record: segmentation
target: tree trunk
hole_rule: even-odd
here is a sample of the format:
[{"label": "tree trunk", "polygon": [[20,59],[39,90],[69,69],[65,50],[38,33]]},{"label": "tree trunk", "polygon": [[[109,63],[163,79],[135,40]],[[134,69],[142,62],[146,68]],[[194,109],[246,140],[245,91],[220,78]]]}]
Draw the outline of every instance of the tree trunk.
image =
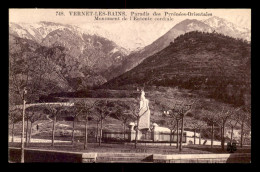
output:
[{"label": "tree trunk", "polygon": [[27,122],[26,127],[26,142],[25,140],[26,143],[26,147],[28,143],[28,127],[29,119],[27,118],[26,124]]},{"label": "tree trunk", "polygon": [[12,129],[12,142],[14,142],[14,124],[13,122]]},{"label": "tree trunk", "polygon": [[196,129],[194,129],[194,146],[196,143]]},{"label": "tree trunk", "polygon": [[74,145],[74,138],[75,124],[75,118],[74,116],[73,123],[72,136],[71,140],[71,144]]},{"label": "tree trunk", "polygon": [[223,135],[222,130],[223,132],[222,128],[222,124],[220,127],[220,134],[221,146],[222,149],[222,139]]},{"label": "tree trunk", "polygon": [[85,137],[84,148],[86,151],[87,148],[88,139],[87,141],[88,137],[87,139],[88,136],[88,115],[86,116],[85,125]]},{"label": "tree trunk", "polygon": [[54,118],[53,123],[52,136],[52,145],[50,146],[54,146],[55,130],[56,118],[56,117],[55,115]]},{"label": "tree trunk", "polygon": [[199,129],[199,145],[201,145],[201,129]]},{"label": "tree trunk", "polygon": [[172,140],[173,130],[171,130],[170,133],[170,145],[171,147]]},{"label": "tree trunk", "polygon": [[124,135],[124,142],[125,140],[125,131],[126,133],[125,128],[125,123],[123,123],[123,127]]},{"label": "tree trunk", "polygon": [[214,123],[212,124],[211,135],[211,149],[213,147],[213,143],[214,135]]},{"label": "tree trunk", "polygon": [[182,151],[182,145],[183,137],[184,123],[184,117],[182,117],[181,130],[180,144],[179,151]]},{"label": "tree trunk", "polygon": [[225,148],[225,124],[223,121],[222,131],[223,135],[222,133],[223,137],[222,138],[222,144],[221,142],[222,146],[222,150],[226,149]]},{"label": "tree trunk", "polygon": [[96,143],[98,143],[98,136],[99,126],[99,122],[97,121],[96,136]]},{"label": "tree trunk", "polygon": [[137,143],[138,135],[139,121],[139,117],[137,120],[136,132],[135,139],[135,148],[137,148]]},{"label": "tree trunk", "polygon": [[231,141],[230,141],[232,145],[233,139],[233,127],[231,127]]},{"label": "tree trunk", "polygon": [[177,120],[177,142],[176,146],[177,150],[179,146],[179,128],[178,124],[179,120]]},{"label": "tree trunk", "polygon": [[243,145],[243,139],[244,129],[243,131],[244,126],[244,122],[242,122],[241,127],[241,142],[240,146],[242,149]]},{"label": "tree trunk", "polygon": [[102,132],[103,123],[103,119],[101,119],[100,123],[101,121],[100,126],[100,133],[99,142],[99,146],[101,146]]},{"label": "tree trunk", "polygon": [[33,122],[31,122],[30,130],[29,137],[29,142],[30,144],[32,132]]}]

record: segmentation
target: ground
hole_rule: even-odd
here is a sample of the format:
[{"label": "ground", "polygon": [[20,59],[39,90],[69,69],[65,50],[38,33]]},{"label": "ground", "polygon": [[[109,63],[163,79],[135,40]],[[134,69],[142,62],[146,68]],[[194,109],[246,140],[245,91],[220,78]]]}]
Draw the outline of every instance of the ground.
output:
[{"label": "ground", "polygon": [[[70,143],[56,143],[54,147],[52,147],[50,143],[30,143],[30,145],[26,148],[31,148],[55,150],[61,150],[77,152],[99,152],[97,153],[106,152],[110,152],[121,153],[119,152],[135,153],[168,154],[180,154],[178,153],[187,154],[199,154],[220,153],[228,153],[225,148],[224,152],[220,147],[221,146],[215,146],[211,149],[210,146],[196,145],[191,145],[183,146],[183,149],[180,153],[179,150],[174,146],[153,146],[137,145],[136,149],[135,150],[134,145],[114,144],[102,143],[100,147],[97,143],[88,143],[88,147],[86,151],[84,148],[83,143],[75,143],[73,147]],[[251,153],[251,147],[246,146],[242,148],[238,147],[236,152],[234,153]],[[9,147],[20,147],[20,143],[9,143]]]}]

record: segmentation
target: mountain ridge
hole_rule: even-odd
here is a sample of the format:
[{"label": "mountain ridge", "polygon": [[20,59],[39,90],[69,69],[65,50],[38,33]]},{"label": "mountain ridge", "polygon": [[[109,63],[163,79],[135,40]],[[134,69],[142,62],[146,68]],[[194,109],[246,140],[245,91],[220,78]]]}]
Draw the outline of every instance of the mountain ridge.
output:
[{"label": "mountain ridge", "polygon": [[[182,21],[178,23],[167,32],[163,35],[150,44],[141,49],[130,54],[122,61],[122,65],[115,68],[113,67],[110,68],[106,71],[104,76],[109,80],[118,76],[130,70],[142,62],[143,60],[151,55],[160,51],[164,48],[168,46],[171,42],[174,42],[174,39],[178,36],[184,34],[188,32],[195,31],[210,32],[208,33],[216,32],[229,36],[235,37],[236,38],[240,38],[246,36],[246,38],[249,38],[250,31],[248,29],[246,33],[241,34],[238,29],[234,29],[234,33],[230,30],[228,29],[218,28],[210,26],[210,21],[215,19],[212,17],[208,19],[207,20],[205,24],[205,20],[201,21],[194,19],[187,19]],[[232,24],[232,23],[220,18],[218,19],[225,25],[226,23],[231,24]],[[234,23],[232,26],[233,28],[235,27]]]},{"label": "mountain ridge", "polygon": [[250,46],[247,42],[217,33],[206,33],[194,31],[178,36],[174,42],[162,50],[147,58],[141,63],[127,72],[103,84],[100,88],[107,89],[134,89],[143,85],[150,86],[157,86],[180,87],[193,90],[205,90],[208,92],[208,96],[227,102],[227,103],[232,102],[236,104],[243,104],[244,100],[243,96],[247,96],[250,94],[251,72],[250,63],[251,53]]},{"label": "mountain ridge", "polygon": [[[84,77],[88,78],[84,74],[93,74],[94,79],[98,76],[99,79],[95,80],[91,79],[87,85],[91,86],[104,83],[107,80],[101,75],[102,71],[112,65],[119,65],[121,61],[124,57],[126,55],[123,48],[118,46],[113,42],[105,38],[95,35],[90,35],[86,34],[80,30],[76,27],[70,26],[49,22],[41,22],[36,24],[37,26],[30,24],[24,24],[27,25],[23,27],[19,24],[11,23],[9,27],[10,31],[9,36],[14,37],[13,39],[17,41],[9,41],[9,46],[12,48],[16,46],[17,47],[16,43],[21,45],[18,46],[32,47],[33,43],[34,44],[41,47],[36,50],[37,49],[24,49],[23,54],[30,53],[37,55],[42,58],[45,56],[49,56],[51,54],[60,58],[54,63],[60,63],[58,64],[66,76],[63,77],[68,77],[73,80],[77,79],[77,82],[70,82],[76,90],[78,89],[75,84],[79,82],[81,83],[85,81]],[[73,70],[78,72],[69,72],[66,68]],[[88,73],[84,72],[85,70],[93,72]],[[76,64],[78,70],[74,69]],[[22,38],[20,39],[24,41],[18,41],[16,40]],[[40,48],[42,52],[37,52]],[[64,47],[61,49],[56,47]],[[48,28],[43,26],[48,25]],[[23,58],[18,56],[17,58]]]}]

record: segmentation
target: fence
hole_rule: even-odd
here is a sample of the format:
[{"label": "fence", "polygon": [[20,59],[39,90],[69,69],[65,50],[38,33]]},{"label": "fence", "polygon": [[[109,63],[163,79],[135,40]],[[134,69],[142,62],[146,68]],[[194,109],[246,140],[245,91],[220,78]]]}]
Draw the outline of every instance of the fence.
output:
[{"label": "fence", "polygon": [[[142,142],[151,142],[170,143],[177,143],[177,133],[172,133],[154,132],[149,131],[147,132],[143,132],[141,136],[138,140]],[[135,140],[135,131],[118,132],[116,131],[103,131],[102,136],[102,140],[105,142],[115,141],[118,142],[124,142],[128,141],[129,142],[133,140]],[[186,133],[185,131],[183,134],[182,142],[185,143],[187,142],[187,138]],[[181,135],[179,132],[179,140],[180,142]]]},{"label": "fence", "polygon": [[[166,142],[177,143],[177,133],[166,133],[160,132],[158,133],[154,133],[154,141]],[[186,132],[183,133],[182,142],[185,143],[186,143],[187,138],[186,136]],[[181,135],[179,132],[178,140],[179,138],[179,143],[180,141]]]},{"label": "fence", "polygon": [[115,141],[119,141],[117,142],[123,141],[121,142],[125,141],[130,140],[128,139],[130,134],[132,133],[130,132],[118,132],[114,131],[116,132],[112,131],[114,132],[108,131],[103,131],[102,135],[102,139],[104,142]]}]

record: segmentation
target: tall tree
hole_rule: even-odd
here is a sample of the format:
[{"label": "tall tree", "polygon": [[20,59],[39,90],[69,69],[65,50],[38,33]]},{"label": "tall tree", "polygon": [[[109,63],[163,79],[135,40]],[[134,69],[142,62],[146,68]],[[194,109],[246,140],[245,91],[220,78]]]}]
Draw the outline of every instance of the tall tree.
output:
[{"label": "tall tree", "polygon": [[12,137],[11,141],[14,142],[14,128],[16,123],[22,120],[22,113],[19,111],[21,110],[15,109],[11,110],[9,110],[9,120],[12,126],[12,131],[11,133]]},{"label": "tall tree", "polygon": [[215,127],[218,123],[219,119],[217,115],[218,114],[212,111],[207,110],[207,111],[203,109],[202,111],[203,115],[207,122],[211,127],[211,148],[213,147],[214,133],[214,125]]},{"label": "tall tree", "polygon": [[217,113],[218,119],[219,119],[219,123],[221,131],[221,147],[223,151],[225,148],[224,149],[225,145],[224,147],[225,143],[225,130],[226,124],[228,120],[231,116],[232,114],[232,110],[229,109],[231,108],[228,109],[223,106],[222,109],[223,110],[219,112],[221,113]]},{"label": "tall tree", "polygon": [[176,104],[174,111],[181,117],[181,129],[180,144],[179,151],[182,151],[183,133],[184,131],[184,117],[191,111],[192,107],[196,101],[195,99],[194,101],[190,103],[186,100],[183,100],[180,104]]},{"label": "tall tree", "polygon": [[196,124],[196,127],[199,131],[199,145],[201,145],[201,131],[205,126],[205,122],[200,120],[197,120],[195,126]]},{"label": "tall tree", "polygon": [[227,124],[230,129],[231,129],[230,141],[232,144],[233,140],[234,130],[237,126],[239,121],[239,115],[236,113],[232,113],[231,117],[229,118]]},{"label": "tall tree", "polygon": [[243,146],[243,142],[244,130],[244,126],[246,121],[249,117],[250,115],[251,117],[251,109],[244,108],[244,110],[239,112],[238,115],[239,115],[238,122],[240,124],[241,128],[241,132],[240,135],[241,133],[240,140],[240,145],[241,149]]},{"label": "tall tree", "polygon": [[177,125],[179,121],[177,120],[172,119],[168,119],[166,122],[167,127],[170,129],[170,146],[171,146],[173,139],[172,139],[176,131],[177,129],[178,131],[178,129]]},{"label": "tall tree", "polygon": [[[165,111],[164,110],[163,116],[169,116],[170,118],[168,122],[168,126],[169,126],[171,130],[171,134],[172,132],[176,127],[177,134],[177,138],[176,149],[180,148],[179,147],[179,121],[181,120],[181,116],[178,116],[180,115],[176,112],[178,111],[175,111],[175,107],[178,105],[176,103],[174,108],[173,106],[173,109]],[[171,146],[171,141],[170,144]]]},{"label": "tall tree", "polygon": [[138,98],[133,101],[135,102],[129,102],[131,108],[131,112],[130,115],[132,115],[136,121],[135,132],[136,130],[135,137],[135,148],[137,148],[138,136],[139,126],[140,118],[149,110],[148,108],[144,111],[142,112],[144,113],[140,113],[141,111],[139,103],[139,98]]},{"label": "tall tree", "polygon": [[54,104],[56,105],[47,103],[45,104],[46,106],[46,112],[51,114],[52,120],[53,120],[52,133],[52,142],[51,146],[54,146],[55,135],[56,123],[57,119],[62,113],[63,112],[65,111],[68,106],[73,106],[73,104],[69,103],[65,104],[59,103],[61,104]]},{"label": "tall tree", "polygon": [[112,101],[105,100],[101,100],[96,104],[96,108],[95,109],[98,113],[95,114],[98,116],[100,122],[99,145],[100,147],[101,145],[102,135],[103,127],[103,123],[106,118],[110,115],[115,113],[117,109],[116,108],[116,103]]},{"label": "tall tree", "polygon": [[71,140],[71,144],[74,145],[74,138],[75,136],[74,137],[75,133],[74,135],[75,131],[75,124],[78,117],[82,112],[83,110],[84,109],[79,106],[78,108],[79,103],[77,102],[73,104],[75,105],[69,109],[70,115],[73,119],[72,126],[72,131]]},{"label": "tall tree", "polygon": [[84,119],[85,117],[85,134],[84,149],[87,149],[88,137],[87,139],[88,135],[88,122],[91,112],[93,109],[98,103],[98,101],[91,102],[89,101],[79,101],[75,103],[75,107],[79,110],[78,113],[81,113],[83,117]]},{"label": "tall tree", "polygon": [[194,132],[194,137],[193,135],[194,138],[194,142],[193,143],[195,146],[196,142],[196,133],[197,125],[197,121],[193,120],[195,121],[192,121],[190,127],[191,125],[191,127]]},{"label": "tall tree", "polygon": [[[183,140],[184,126],[185,120],[184,122],[184,117],[190,112],[193,105],[197,100],[196,99],[191,102],[190,102],[185,99],[182,100],[180,102],[180,100],[173,102],[169,103],[168,102],[166,106],[169,107],[167,108],[171,107],[170,110],[164,112],[165,115],[170,115],[175,121],[176,119],[177,131],[177,143],[176,148],[179,148],[179,151],[182,151],[182,144]],[[179,139],[179,121],[181,121],[181,130],[180,141]],[[171,103],[175,105],[172,107]],[[180,147],[179,145],[180,142]],[[173,97],[172,99],[174,99]]]},{"label": "tall tree", "polygon": [[30,126],[29,137],[26,143],[27,143],[27,147],[28,146],[31,140],[32,134],[32,132],[33,124],[40,119],[43,118],[43,114],[39,111],[43,109],[40,108],[42,107],[32,106],[30,107],[29,107],[26,109],[27,113],[27,115],[26,113],[28,119],[30,122]]},{"label": "tall tree", "polygon": [[120,101],[118,101],[117,104],[115,115],[117,119],[121,121],[123,125],[124,139],[125,141],[126,137],[125,139],[126,127],[127,123],[134,120],[133,116],[131,114],[130,107],[127,103]]}]

